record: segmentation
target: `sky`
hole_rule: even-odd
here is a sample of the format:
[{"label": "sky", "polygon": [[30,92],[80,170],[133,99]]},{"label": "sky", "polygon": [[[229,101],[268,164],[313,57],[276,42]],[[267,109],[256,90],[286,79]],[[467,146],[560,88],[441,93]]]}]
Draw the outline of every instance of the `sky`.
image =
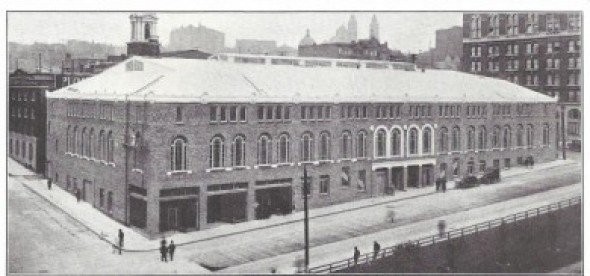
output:
[{"label": "sky", "polygon": [[[159,19],[157,29],[161,44],[165,46],[168,44],[170,30],[181,26],[201,24],[225,33],[225,43],[227,47],[234,47],[236,39],[253,39],[276,40],[278,45],[285,44],[295,48],[309,27],[313,39],[318,43],[329,40],[340,25],[347,25],[350,15],[354,14],[357,20],[358,38],[367,38],[369,33],[369,24],[374,13],[377,17],[380,27],[380,41],[387,41],[390,49],[397,49],[406,52],[418,52],[435,46],[435,30],[462,25],[462,14],[457,12],[287,12],[184,12],[170,13],[155,13]],[[99,42],[124,46],[130,36],[129,12],[8,12],[8,41],[30,44],[35,42],[54,43],[64,42],[70,39],[76,39]]]}]

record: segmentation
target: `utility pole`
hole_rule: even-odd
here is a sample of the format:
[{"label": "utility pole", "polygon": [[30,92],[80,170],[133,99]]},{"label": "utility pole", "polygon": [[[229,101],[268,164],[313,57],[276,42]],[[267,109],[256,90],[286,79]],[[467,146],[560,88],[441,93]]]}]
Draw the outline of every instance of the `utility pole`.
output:
[{"label": "utility pole", "polygon": [[562,145],[562,154],[564,161],[566,158],[566,148],[565,131],[565,107],[562,103],[561,108],[561,127]]},{"label": "utility pole", "polygon": [[305,272],[306,274],[309,270],[309,229],[308,206],[308,181],[306,165],[304,165],[304,173],[303,190],[304,196],[303,194],[304,200],[304,231],[305,251]]}]

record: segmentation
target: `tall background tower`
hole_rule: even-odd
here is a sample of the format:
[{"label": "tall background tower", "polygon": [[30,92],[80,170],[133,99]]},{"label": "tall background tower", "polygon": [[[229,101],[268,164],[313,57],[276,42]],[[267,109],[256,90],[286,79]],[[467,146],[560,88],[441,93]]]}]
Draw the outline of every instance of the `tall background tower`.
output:
[{"label": "tall background tower", "polygon": [[356,19],[354,15],[351,15],[348,24],[348,36],[349,40],[348,42],[357,40],[357,23]]},{"label": "tall background tower", "polygon": [[376,15],[373,15],[372,20],[370,24],[370,34],[369,38],[379,40],[379,24],[377,20]]},{"label": "tall background tower", "polygon": [[131,31],[130,42],[127,43],[127,56],[160,56],[160,46],[157,34],[157,18],[154,13],[145,13],[143,14],[134,14],[130,15],[130,21]]}]

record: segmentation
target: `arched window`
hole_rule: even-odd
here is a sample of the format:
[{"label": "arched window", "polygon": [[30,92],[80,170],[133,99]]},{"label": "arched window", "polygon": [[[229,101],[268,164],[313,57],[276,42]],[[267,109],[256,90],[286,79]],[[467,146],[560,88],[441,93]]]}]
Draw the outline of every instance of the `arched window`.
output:
[{"label": "arched window", "polygon": [[441,127],[439,133],[439,151],[442,152],[447,152],[448,150],[449,141],[448,136],[448,129],[445,127]]},{"label": "arched window", "polygon": [[495,148],[500,148],[501,146],[500,141],[500,137],[501,131],[499,126],[494,126],[492,136],[492,147]]},{"label": "arched window", "polygon": [[408,153],[411,154],[418,154],[418,130],[415,128],[411,128],[408,134],[409,137],[408,138],[409,149]]},{"label": "arched window", "polygon": [[224,140],[222,136],[215,136],[210,142],[210,167],[213,168],[219,168],[224,167],[224,160],[225,156],[224,145]]},{"label": "arched window", "polygon": [[510,126],[506,125],[503,130],[503,148],[507,148],[511,147],[511,143],[512,139],[511,134],[511,130]]},{"label": "arched window", "polygon": [[114,162],[114,155],[113,157],[114,151],[114,142],[113,135],[112,131],[109,131],[107,138],[108,139],[107,156],[108,159],[106,160],[109,162]]},{"label": "arched window", "polygon": [[401,138],[402,136],[401,132],[398,128],[394,128],[392,131],[391,136],[391,155],[394,156],[401,156],[402,139]]},{"label": "arched window", "polygon": [[386,131],[383,129],[381,129],[377,131],[376,136],[376,156],[379,157],[385,157],[386,153]]},{"label": "arched window", "polygon": [[543,127],[543,145],[549,145],[550,137],[550,131],[549,124],[545,123]]},{"label": "arched window", "polygon": [[431,154],[432,148],[432,130],[430,127],[426,127],[423,129],[422,138],[422,143],[423,145],[422,154],[429,155]]},{"label": "arched window", "polygon": [[528,147],[532,147],[534,143],[534,130],[533,125],[529,124],[530,125],[527,125],[526,133],[526,137],[527,145]]},{"label": "arched window", "polygon": [[66,135],[66,152],[70,152],[71,150],[71,140],[70,135],[71,130],[69,129],[72,127],[68,125]]},{"label": "arched window", "polygon": [[72,152],[74,153],[78,153],[78,147],[77,130],[77,126],[74,126],[72,134]]},{"label": "arched window", "polygon": [[306,161],[312,161],[313,159],[313,137],[310,133],[306,133],[302,135],[301,142],[301,160],[305,162]]},{"label": "arched window", "polygon": [[319,155],[320,160],[330,160],[331,158],[331,138],[330,133],[326,132],[322,132],[320,135],[320,157]]},{"label": "arched window", "polygon": [[94,130],[92,127],[91,129],[88,136],[87,145],[88,145],[87,154],[89,158],[93,158],[94,156],[95,145],[94,144]]},{"label": "arched window", "polygon": [[357,157],[359,158],[363,158],[367,156],[366,145],[366,132],[364,131],[359,131],[357,135],[356,147],[357,151]]},{"label": "arched window", "polygon": [[481,150],[485,149],[487,146],[487,134],[485,126],[480,126],[478,130],[478,149]]},{"label": "arched window", "polygon": [[290,160],[290,139],[288,134],[283,134],[279,137],[278,150],[278,163],[288,163]]},{"label": "arched window", "polygon": [[270,164],[271,162],[271,158],[272,154],[271,149],[272,149],[271,145],[272,143],[271,139],[269,135],[264,134],[259,137],[258,142],[258,151],[257,155],[258,159],[258,164]]},{"label": "arched window", "polygon": [[524,133],[524,129],[522,125],[518,124],[516,132],[517,146],[522,147],[524,144],[523,137]]},{"label": "arched window", "polygon": [[98,138],[96,158],[100,160],[105,160],[104,155],[105,150],[104,143],[105,139],[104,134],[104,130],[100,130]]},{"label": "arched window", "polygon": [[133,142],[134,147],[133,148],[133,166],[134,168],[138,168],[140,155],[139,157],[141,146],[141,135],[139,131],[135,133],[135,134],[133,137],[134,141]]},{"label": "arched window", "polygon": [[467,149],[470,150],[474,150],[475,148],[475,127],[473,126],[469,126],[467,130]]},{"label": "arched window", "polygon": [[79,151],[81,156],[86,156],[86,138],[87,140],[86,133],[86,128],[83,128],[81,132],[80,143],[80,147]]},{"label": "arched window", "polygon": [[341,158],[351,158],[352,154],[352,139],[351,135],[349,131],[345,131],[342,133],[341,142]]},{"label": "arched window", "polygon": [[452,131],[452,146],[451,150],[454,151],[460,151],[461,147],[461,137],[460,128],[457,126],[455,126]]},{"label": "arched window", "polygon": [[231,153],[231,165],[234,166],[245,166],[245,152],[246,150],[245,137],[241,135],[237,135],[232,142]]},{"label": "arched window", "polygon": [[179,136],[174,139],[171,145],[171,171],[182,171],[186,170],[186,145],[187,141],[186,138]]}]

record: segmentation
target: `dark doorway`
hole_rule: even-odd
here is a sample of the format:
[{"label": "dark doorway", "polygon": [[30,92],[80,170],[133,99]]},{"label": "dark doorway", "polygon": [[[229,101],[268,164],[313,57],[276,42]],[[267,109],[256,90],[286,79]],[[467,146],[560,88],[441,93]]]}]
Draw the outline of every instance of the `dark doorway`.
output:
[{"label": "dark doorway", "polygon": [[404,178],[403,171],[403,167],[396,167],[391,169],[392,184],[393,186],[394,187],[399,190],[403,190],[404,189],[403,176]]},{"label": "dark doorway", "polygon": [[141,228],[145,228],[146,227],[147,205],[145,200],[136,198],[134,197],[130,197],[130,221],[131,225],[136,226]]},{"label": "dark doorway", "polygon": [[393,192],[389,184],[387,172],[387,169],[379,169],[374,172],[374,176],[375,184],[374,186],[385,194],[392,194]]},{"label": "dark doorway", "polygon": [[183,231],[190,228],[196,228],[197,214],[197,207],[198,201],[195,197],[194,199],[183,199],[164,201],[160,201],[160,231],[176,230]]},{"label": "dark doorway", "polygon": [[433,184],[434,170],[434,165],[423,165],[422,168],[422,185],[425,186],[429,186]]},{"label": "dark doorway", "polygon": [[268,218],[272,215],[283,215],[288,214],[292,212],[292,187],[276,187],[260,189],[256,190],[256,198],[257,206],[255,210],[256,214],[256,219],[264,219]]},{"label": "dark doorway", "polygon": [[407,185],[410,187],[419,187],[419,176],[420,178],[419,171],[419,166],[408,166],[408,181]]},{"label": "dark doorway", "polygon": [[207,203],[207,222],[210,223],[220,222],[233,223],[246,220],[247,192],[239,192],[237,193],[230,193],[208,196]]}]

